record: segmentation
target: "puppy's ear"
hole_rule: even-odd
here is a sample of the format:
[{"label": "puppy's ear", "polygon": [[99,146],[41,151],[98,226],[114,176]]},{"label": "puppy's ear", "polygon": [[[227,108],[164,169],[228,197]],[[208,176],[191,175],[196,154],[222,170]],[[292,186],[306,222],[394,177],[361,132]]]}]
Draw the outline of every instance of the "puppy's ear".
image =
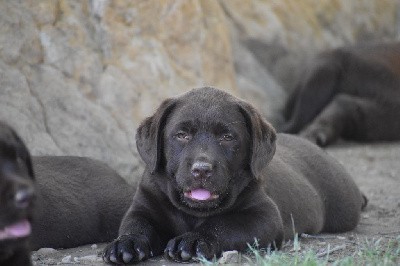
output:
[{"label": "puppy's ear", "polygon": [[136,143],[138,151],[141,157],[148,167],[152,174],[157,171],[159,166],[162,154],[162,140],[163,130],[165,126],[167,116],[173,109],[176,104],[176,99],[168,99],[164,100],[156,111],[153,116],[146,118],[140,125],[137,131],[136,138]]},{"label": "puppy's ear", "polygon": [[251,158],[250,167],[253,175],[257,178],[259,177],[263,168],[266,167],[269,162],[272,158],[275,153],[276,145],[276,133],[274,129],[259,113],[256,109],[246,102],[240,101],[239,104],[241,111],[245,118],[247,126],[250,132],[252,142],[251,147]]}]

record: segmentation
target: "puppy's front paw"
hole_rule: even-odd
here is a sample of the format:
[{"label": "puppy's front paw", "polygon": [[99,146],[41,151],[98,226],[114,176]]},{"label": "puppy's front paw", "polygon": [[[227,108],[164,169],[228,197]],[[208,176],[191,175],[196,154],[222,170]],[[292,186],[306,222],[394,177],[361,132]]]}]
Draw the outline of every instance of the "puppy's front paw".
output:
[{"label": "puppy's front paw", "polygon": [[119,237],[115,240],[106,246],[103,252],[103,259],[106,263],[117,264],[130,264],[139,262],[153,256],[148,239],[142,235],[133,235],[123,235]]},{"label": "puppy's front paw", "polygon": [[200,234],[190,232],[172,239],[168,242],[167,246],[164,252],[165,256],[170,259],[179,262],[185,262],[203,257],[209,260],[216,256],[220,255],[219,245],[217,241],[213,240],[207,239]]}]

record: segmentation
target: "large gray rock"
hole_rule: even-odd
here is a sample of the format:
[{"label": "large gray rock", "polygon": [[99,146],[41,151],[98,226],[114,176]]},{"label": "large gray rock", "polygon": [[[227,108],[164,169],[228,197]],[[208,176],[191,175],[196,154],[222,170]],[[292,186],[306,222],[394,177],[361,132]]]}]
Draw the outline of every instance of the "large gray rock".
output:
[{"label": "large gray rock", "polygon": [[141,120],[150,115],[163,99],[186,91],[192,87],[210,84],[225,88],[232,93],[237,93],[228,32],[223,11],[216,1],[180,1],[164,3],[155,0],[138,2],[97,0],[87,1],[47,0],[41,1],[0,1],[0,118],[13,126],[23,138],[34,155],[73,155],[94,157],[106,162],[132,183],[136,182],[141,174],[143,166],[136,150],[135,131]]}]

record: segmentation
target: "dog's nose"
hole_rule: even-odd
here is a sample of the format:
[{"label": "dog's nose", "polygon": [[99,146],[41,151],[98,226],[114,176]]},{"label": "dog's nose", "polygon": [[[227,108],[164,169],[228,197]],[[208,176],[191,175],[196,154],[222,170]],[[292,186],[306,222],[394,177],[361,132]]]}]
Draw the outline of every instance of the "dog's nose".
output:
[{"label": "dog's nose", "polygon": [[17,191],[14,197],[14,202],[16,207],[20,209],[22,209],[27,208],[30,204],[32,200],[33,196],[33,189],[26,188],[22,188]]},{"label": "dog's nose", "polygon": [[212,174],[212,164],[205,162],[195,162],[192,166],[191,171],[192,175],[196,177],[210,177]]}]

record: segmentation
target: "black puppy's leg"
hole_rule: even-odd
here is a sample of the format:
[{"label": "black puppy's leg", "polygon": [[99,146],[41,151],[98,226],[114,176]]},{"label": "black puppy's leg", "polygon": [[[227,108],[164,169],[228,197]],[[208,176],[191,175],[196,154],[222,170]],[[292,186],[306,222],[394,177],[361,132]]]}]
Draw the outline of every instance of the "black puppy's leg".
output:
[{"label": "black puppy's leg", "polygon": [[354,96],[342,94],[338,94],[332,101],[315,119],[315,120],[302,131],[301,131],[300,135],[314,143],[320,146],[325,146],[332,143],[340,137],[343,136],[350,138],[357,136],[359,138],[363,138],[366,130],[366,114],[380,112],[374,102]]},{"label": "black puppy's leg", "polygon": [[336,53],[334,54],[325,54],[318,57],[313,68],[307,71],[302,79],[297,86],[296,91],[290,96],[285,108],[286,110],[286,116],[291,117],[279,131],[286,133],[297,133],[315,118],[315,117],[332,99],[335,95],[339,80],[341,71],[340,66],[340,57],[335,57]]},{"label": "black puppy's leg", "polygon": [[203,257],[207,259],[213,259],[213,257],[219,257],[223,251],[234,250],[242,251],[246,249],[248,244],[253,244],[256,238],[261,247],[265,247],[270,244],[280,248],[283,238],[283,226],[281,217],[276,205],[272,201],[268,200],[268,202],[240,211],[233,213],[216,216],[208,219],[199,227],[192,231],[171,239],[168,243],[164,252],[166,257],[172,260],[180,262],[184,262]]},{"label": "black puppy's leg", "polygon": [[293,115],[295,106],[296,105],[296,101],[300,92],[300,88],[298,85],[289,95],[286,101],[283,111],[283,113],[285,121],[290,121]]},{"label": "black puppy's leg", "polygon": [[21,248],[21,249],[14,251],[14,255],[5,261],[3,261],[2,260],[1,265],[18,266],[31,266],[32,264],[30,255],[30,251],[26,248]]},{"label": "black puppy's leg", "polygon": [[103,253],[103,260],[108,263],[119,264],[130,264],[139,262],[147,259],[153,256],[160,255],[162,252],[162,244],[157,233],[151,223],[149,217],[142,213],[138,213],[130,210],[128,212],[122,221],[118,238],[106,246]]}]

